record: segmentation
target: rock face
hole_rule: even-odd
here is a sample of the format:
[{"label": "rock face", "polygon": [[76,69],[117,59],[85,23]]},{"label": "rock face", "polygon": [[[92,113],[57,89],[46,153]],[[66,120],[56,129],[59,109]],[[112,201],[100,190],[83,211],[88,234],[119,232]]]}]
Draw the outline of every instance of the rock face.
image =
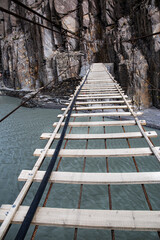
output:
[{"label": "rock face", "polygon": [[[124,88],[133,98],[136,103],[139,107],[147,107],[152,105],[160,108],[160,35],[157,35],[133,41],[126,40],[152,34],[160,31],[160,0],[134,0],[130,1],[126,0],[73,0],[69,1],[63,0],[25,0],[21,1],[29,7],[54,22],[54,25],[17,5],[12,1],[4,1],[0,0],[0,4],[7,9],[31,20],[38,22],[58,32],[54,32],[49,30],[32,24],[25,21],[6,14],[0,13],[0,34],[1,38],[0,43],[1,48],[0,57],[1,84],[9,88],[29,90],[34,90],[46,84],[54,79],[53,83],[49,86],[50,90],[65,79],[75,78],[80,72],[84,72],[86,61],[88,66],[92,62],[115,63],[115,76]],[[74,66],[58,78],[57,76],[69,66]],[[72,38],[70,32],[66,33],[65,29],[73,32],[78,37]]]},{"label": "rock face", "polygon": [[107,11],[107,23],[115,23],[114,27],[108,28],[106,33],[108,44],[108,51],[109,61],[115,62],[115,69],[117,78],[119,79],[121,83],[133,97],[138,106],[144,107],[152,105],[160,108],[160,38],[160,34],[130,42],[124,41],[131,38],[134,39],[142,36],[146,36],[160,31],[160,1],[138,1],[134,0],[130,1],[125,0],[119,1],[109,0],[111,1],[106,1]]}]

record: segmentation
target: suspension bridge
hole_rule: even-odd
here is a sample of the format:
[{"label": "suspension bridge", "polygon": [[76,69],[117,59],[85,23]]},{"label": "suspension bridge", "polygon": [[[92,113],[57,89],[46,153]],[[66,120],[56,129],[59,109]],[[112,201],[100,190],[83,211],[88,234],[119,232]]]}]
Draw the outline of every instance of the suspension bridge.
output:
[{"label": "suspension bridge", "polygon": [[[51,226],[71,228],[75,229],[74,239],[76,239],[78,228],[95,229],[102,229],[111,230],[113,240],[114,238],[114,230],[147,231],[156,231],[159,235],[160,227],[160,211],[153,210],[144,184],[160,184],[160,172],[140,172],[136,160],[145,157],[150,161],[150,156],[154,156],[160,162],[160,147],[153,144],[151,138],[157,137],[156,131],[147,131],[142,127],[146,124],[145,120],[139,120],[138,117],[143,113],[134,111],[131,102],[125,94],[120,86],[114,78],[109,72],[103,63],[94,63],[88,71],[68,103],[66,104],[66,108],[62,108],[62,114],[56,116],[61,119],[57,122],[53,123],[54,131],[51,133],[43,133],[40,138],[48,140],[46,146],[42,149],[35,149],[34,154],[38,158],[32,170],[22,170],[17,180],[25,182],[13,205],[2,205],[0,209],[0,222],[2,223],[0,229],[0,240],[5,236],[11,224],[22,224],[15,239],[24,239],[30,225],[31,224],[38,226]],[[77,209],[63,208],[56,208],[46,207],[46,203],[51,190],[48,191],[44,205],[40,208],[39,203],[48,182],[52,188],[54,183],[65,184],[80,184],[80,192]],[[137,184],[141,185],[149,210],[120,210],[112,209],[111,185],[124,185]],[[109,203],[109,209],[81,209],[81,203],[83,185],[106,185],[108,189]],[[109,164],[108,159],[119,158],[119,162],[124,157],[128,162],[128,158],[132,159],[137,172],[109,172]],[[70,158],[70,162],[74,158],[79,158],[83,163],[83,167],[82,171],[74,172],[59,171],[59,166],[61,162],[62,158]],[[106,170],[101,173],[99,172],[85,171],[86,161],[92,161],[93,158],[106,160]],[[40,182],[40,185],[31,205],[27,206],[21,205],[26,198],[31,185]],[[108,148],[107,143],[108,139],[116,139],[121,147],[121,141],[125,139],[127,143],[128,148]],[[131,147],[130,139],[140,139],[146,140],[147,147]],[[104,147],[91,149],[87,147],[89,140],[104,141]],[[52,158],[46,171],[40,171],[41,166],[43,165],[47,156]],[[83,148],[74,148],[74,142],[83,140]],[[120,132],[109,133],[108,129],[119,127],[124,131]],[[90,133],[90,128],[95,128],[100,129],[98,133]],[[72,149],[66,147],[69,140],[73,142]],[[75,128],[79,129],[79,133],[74,134],[70,132]],[[56,146],[53,150],[52,145],[55,140],[59,140]],[[136,131],[126,130],[134,126],[136,127]],[[83,134],[83,129],[87,129],[87,133]],[[65,143],[62,149],[62,144],[65,139]],[[57,167],[55,169],[55,163],[57,163]]]}]

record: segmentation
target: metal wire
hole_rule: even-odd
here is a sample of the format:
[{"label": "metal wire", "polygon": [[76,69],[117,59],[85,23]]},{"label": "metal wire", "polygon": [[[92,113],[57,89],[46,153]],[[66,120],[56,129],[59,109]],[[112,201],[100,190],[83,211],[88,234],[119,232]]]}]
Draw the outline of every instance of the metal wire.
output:
[{"label": "metal wire", "polygon": [[[45,207],[47,203],[49,196],[53,186],[53,183],[50,183],[50,185],[45,198],[43,205],[43,207]],[[31,239],[32,240],[34,240],[39,227],[39,225],[36,225],[32,234]],[[63,157],[60,157],[55,171],[58,171],[62,158]],[[65,142],[63,149],[65,149],[69,140],[67,139]],[[69,134],[71,133],[73,127],[70,127]],[[75,118],[76,120],[75,116],[73,122],[75,122]]]},{"label": "metal wire", "polygon": [[[83,188],[83,184],[80,185],[80,190],[78,204],[78,209],[80,209],[81,205],[82,194]],[[77,240],[78,228],[75,228],[74,235],[73,239],[76,240]],[[84,157],[83,165],[83,169],[82,172],[85,172],[85,169],[87,157]],[[89,148],[88,147],[88,140],[87,138],[86,143],[85,149]],[[88,127],[88,135],[90,131],[90,127]],[[91,117],[89,117],[89,122],[91,119]]]},{"label": "metal wire", "polygon": [[[27,102],[31,99],[35,97],[38,93],[48,86],[53,82],[55,81],[55,79],[53,80],[48,83],[43,87],[39,89],[36,93],[23,102],[17,107],[10,112],[1,119],[0,120],[1,123],[3,121],[16,111],[21,107]],[[75,65],[70,67],[66,69],[61,73],[58,75],[59,78],[61,75],[72,67],[79,65],[77,64]]]},{"label": "metal wire", "polygon": [[[109,209],[112,210],[112,202],[111,191],[111,187],[112,186],[108,185],[108,189],[109,203]],[[106,165],[107,173],[109,173],[109,166],[108,157],[106,157]],[[113,230],[111,230],[111,234],[112,240],[115,240],[115,231]],[[107,143],[106,139],[104,139],[105,149],[107,149]],[[104,125],[103,130],[104,128],[104,135],[106,133],[106,129]],[[102,117],[103,121],[105,121],[104,118],[105,117]],[[104,111],[103,109],[102,112]]]},{"label": "metal wire", "polygon": [[[13,15],[15,17],[31,23],[38,26],[42,27],[51,31],[62,35],[66,37],[72,38],[78,40],[79,40],[79,39],[78,35],[77,37],[65,34],[53,29],[42,24],[36,22],[27,18],[21,16],[2,7],[0,7],[0,11],[4,12],[10,15]],[[92,43],[92,42],[85,39],[84,40],[91,43]],[[66,32],[66,29],[65,30]]]},{"label": "metal wire", "polygon": [[30,226],[32,220],[36,211],[40,201],[43,195],[44,191],[46,187],[51,174],[55,164],[60,150],[63,142],[64,138],[68,125],[73,108],[74,105],[77,97],[86,80],[88,76],[89,72],[88,72],[82,84],[74,97],[67,115],[63,129],[59,140],[55,149],[54,153],[48,166],[44,176],[35,195],[33,200],[26,215],[16,236],[15,240],[23,240],[25,237],[27,233]]},{"label": "metal wire", "polygon": [[39,13],[35,11],[26,5],[22,3],[17,0],[11,0],[11,1],[24,8],[38,16],[43,19],[49,22],[56,27],[61,29],[64,30],[64,31],[69,33],[77,37],[77,35],[73,32],[64,28],[61,26],[60,26],[54,22],[49,19],[45,17]]},{"label": "metal wire", "polygon": [[[152,211],[153,209],[150,201],[145,187],[144,184],[141,184],[145,197],[147,203],[150,210]],[[136,158],[132,156],[132,159],[133,161],[137,172],[139,172],[139,169],[137,163],[135,159]],[[131,145],[129,139],[127,138],[126,140],[129,148],[131,148]],[[122,126],[123,132],[125,132],[125,128],[126,127]],[[160,232],[157,232],[157,233],[160,239]],[[118,112],[118,109],[115,110]],[[118,118],[121,120],[121,117]],[[145,130],[143,127],[142,128]]]}]

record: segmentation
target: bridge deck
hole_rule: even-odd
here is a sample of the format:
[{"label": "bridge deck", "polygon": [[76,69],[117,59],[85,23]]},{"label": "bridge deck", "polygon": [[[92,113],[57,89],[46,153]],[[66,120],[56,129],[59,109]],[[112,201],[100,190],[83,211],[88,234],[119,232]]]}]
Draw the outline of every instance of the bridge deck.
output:
[{"label": "bridge deck", "polygon": [[[160,184],[160,172],[140,172],[136,166],[137,172],[121,173],[123,172],[113,173],[109,173],[108,166],[104,173],[93,172],[85,172],[85,164],[87,157],[89,162],[94,158],[105,158],[108,165],[108,158],[120,158],[125,157],[126,161],[129,156],[137,167],[135,157],[140,158],[146,155],[151,162],[150,155],[154,156],[160,162],[160,147],[155,147],[149,138],[158,137],[155,131],[145,131],[142,126],[146,124],[144,120],[140,120],[136,117],[143,114],[139,112],[134,112],[130,101],[124,93],[119,85],[107,70],[103,64],[93,64],[86,81],[81,90],[76,100],[69,124],[70,130],[64,137],[66,141],[65,148],[68,140],[75,142],[82,140],[84,141],[84,148],[61,149],[59,153],[59,157],[64,158],[77,158],[84,162],[84,166],[82,172],[71,172],[56,171],[52,171],[49,181],[50,183],[69,184],[82,184],[79,200],[80,204],[83,188],[83,184],[98,185],[108,185],[141,184],[149,207],[151,209],[149,201],[144,184]],[[38,208],[32,222],[35,225],[73,227],[71,228],[109,229],[113,230],[160,231],[160,211],[144,211],[112,210],[111,205],[111,191],[108,187],[109,199],[109,210],[81,209],[79,204],[78,209],[52,208],[42,207]],[[65,118],[67,115],[74,97],[81,85],[77,88],[75,94],[70,98],[71,102],[67,104],[67,108],[62,108],[63,113],[57,116],[61,119],[53,124],[55,128],[53,133],[43,133],[40,138],[49,140],[43,149],[36,149],[34,153],[38,158],[32,170],[23,170],[20,174],[18,180],[25,181],[24,185],[13,205],[3,205],[0,209],[0,222],[2,222],[0,230],[0,238],[1,240],[12,223],[22,223],[28,210],[29,206],[22,206],[22,202],[27,196],[27,194],[33,182],[41,182],[46,171],[40,171],[40,168],[45,158],[53,155],[54,151],[52,147],[52,143],[61,136],[60,129],[64,126]],[[108,148],[107,143],[108,139],[126,140],[128,148],[116,148],[112,149]],[[96,139],[104,141],[104,147],[91,149],[88,149],[88,141]],[[130,139],[141,139],[145,140],[146,147],[140,147],[132,148],[130,144]],[[116,127],[120,126],[123,131],[115,133],[106,132],[106,127]],[[102,127],[104,132],[90,133],[90,127]],[[138,126],[136,132],[125,130],[124,126]],[[74,134],[70,131],[76,127],[80,128],[78,133]],[[106,117],[112,117],[117,119],[112,121]],[[126,121],[125,117],[133,118]],[[82,132],[87,127],[87,133]],[[85,77],[81,83],[84,82]]]}]

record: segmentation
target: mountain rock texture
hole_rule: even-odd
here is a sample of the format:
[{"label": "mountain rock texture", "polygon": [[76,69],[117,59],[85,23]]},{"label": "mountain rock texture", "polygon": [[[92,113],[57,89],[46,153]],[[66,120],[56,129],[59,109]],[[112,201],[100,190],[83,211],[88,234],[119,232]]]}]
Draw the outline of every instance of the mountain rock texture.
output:
[{"label": "mountain rock texture", "polygon": [[[56,31],[56,32],[40,27],[10,15],[0,12],[0,32],[1,36],[0,45],[0,59],[1,85],[9,88],[29,90],[34,90],[46,84],[54,79],[52,84],[48,88],[56,87],[57,84],[65,79],[75,78],[86,70],[86,66],[94,62],[114,63],[115,75],[116,78],[139,107],[155,106],[160,108],[160,34],[152,36],[134,40],[136,38],[149,35],[160,31],[160,1],[158,0],[88,0],[26,0],[20,1],[29,7],[52,21],[54,25],[19,6],[12,1],[4,1],[0,0],[0,5],[5,8],[26,18],[44,25]],[[57,76],[69,66],[73,67],[64,73],[58,78]],[[72,38],[70,32],[66,33],[65,29],[73,32],[78,37]]]}]

